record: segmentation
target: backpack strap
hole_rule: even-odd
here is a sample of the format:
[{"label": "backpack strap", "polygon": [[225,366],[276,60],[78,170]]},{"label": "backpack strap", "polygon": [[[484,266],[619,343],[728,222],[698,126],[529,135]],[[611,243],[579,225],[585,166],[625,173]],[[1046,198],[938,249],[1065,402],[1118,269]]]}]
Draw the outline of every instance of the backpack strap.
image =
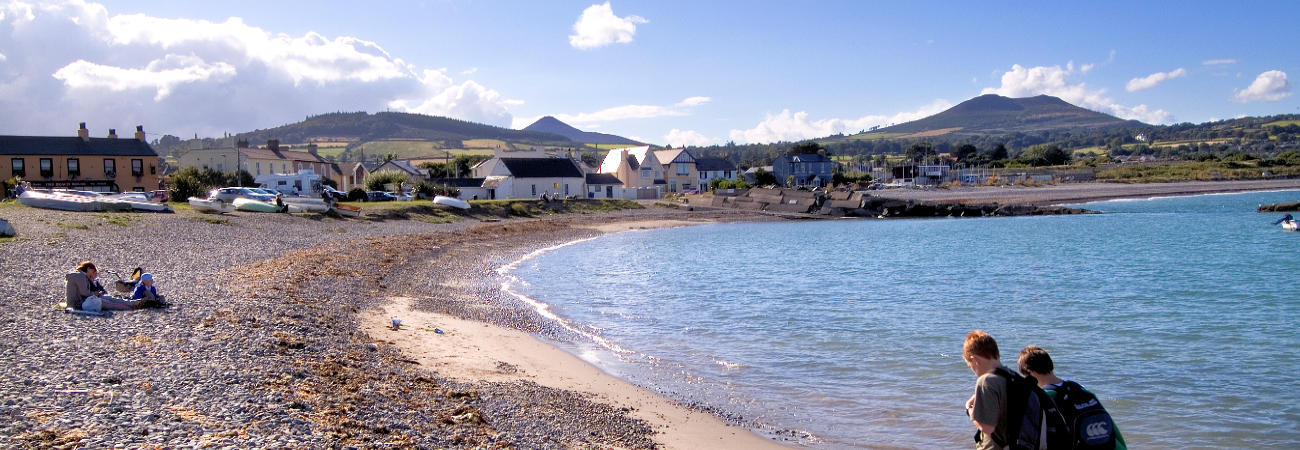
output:
[{"label": "backpack strap", "polygon": [[[1021,416],[1023,416],[1027,397],[1030,393],[1022,385],[1024,378],[1003,366],[999,366],[992,372],[1004,379],[1006,383],[1006,409],[1003,413],[1005,429],[1005,437],[1014,443],[1019,436],[1022,423]],[[995,443],[1000,448],[1006,447],[1008,443],[1002,441],[995,433],[991,435]]]}]

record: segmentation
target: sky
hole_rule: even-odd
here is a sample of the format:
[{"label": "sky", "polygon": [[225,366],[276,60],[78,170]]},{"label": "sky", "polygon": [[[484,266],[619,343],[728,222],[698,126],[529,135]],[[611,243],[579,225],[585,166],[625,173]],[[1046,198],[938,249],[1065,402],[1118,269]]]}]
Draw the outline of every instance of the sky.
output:
[{"label": "sky", "polygon": [[98,137],[112,128],[127,136],[142,124],[151,141],[163,135],[213,137],[294,123],[312,115],[341,111],[402,111],[449,117],[519,129],[548,114],[576,127],[670,146],[796,141],[920,119],[984,93],[1020,97],[1048,94],[1095,111],[1154,124],[1197,123],[1246,116],[1300,113],[1300,103],[1288,76],[1300,76],[1300,34],[1294,31],[1300,2],[1110,2],[744,1],[579,1],[447,0],[356,2],[352,1],[0,0],[0,135],[74,135],[81,121]]}]

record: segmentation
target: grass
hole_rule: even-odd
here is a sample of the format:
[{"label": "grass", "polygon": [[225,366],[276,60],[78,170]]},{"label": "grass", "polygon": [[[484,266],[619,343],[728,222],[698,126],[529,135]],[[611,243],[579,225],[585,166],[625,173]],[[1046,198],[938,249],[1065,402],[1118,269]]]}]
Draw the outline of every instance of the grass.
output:
[{"label": "grass", "polygon": [[133,217],[123,214],[100,214],[98,217],[102,219],[107,223],[124,227],[128,226],[133,221]]},{"label": "grass", "polygon": [[332,233],[337,233],[341,234],[346,232],[347,230],[346,229],[341,227],[335,228],[328,227],[322,229],[323,232]]},{"label": "grass", "polygon": [[[1233,166],[1219,162],[1176,162],[1178,163],[1124,166],[1116,168],[1102,170],[1097,173],[1098,180],[1107,180],[1136,183],[1163,182],[1255,179],[1300,175],[1300,166],[1274,167]],[[1265,171],[1271,175],[1265,176]]]},{"label": "grass", "polygon": [[224,225],[228,225],[230,220],[226,218],[206,217],[202,217],[201,220],[211,224]]},{"label": "grass", "polygon": [[1262,125],[1261,127],[1280,126],[1300,125],[1300,120],[1280,120],[1278,121],[1270,122]]},{"label": "grass", "polygon": [[5,244],[16,240],[19,238],[16,236],[9,236],[7,237],[0,237],[0,244]]},{"label": "grass", "polygon": [[1073,150],[1073,155],[1078,156],[1096,156],[1105,155],[1109,152],[1102,146],[1092,146],[1090,147],[1086,147]]},{"label": "grass", "polygon": [[418,140],[386,140],[366,142],[357,147],[368,156],[393,154],[398,159],[445,159],[449,151],[452,158],[463,154],[470,155],[486,155],[490,156],[497,143],[511,145],[505,142],[489,139],[465,140],[465,146],[470,147],[471,141],[477,145],[492,145],[489,147],[454,148],[443,148],[441,142]]},{"label": "grass", "polygon": [[437,211],[432,214],[414,214],[410,217],[415,220],[427,223],[436,224],[443,224],[455,222],[461,220],[459,216],[443,211]]},{"label": "grass", "polygon": [[56,225],[61,228],[68,229],[88,230],[90,226],[83,224],[72,224],[61,222],[57,222]]}]

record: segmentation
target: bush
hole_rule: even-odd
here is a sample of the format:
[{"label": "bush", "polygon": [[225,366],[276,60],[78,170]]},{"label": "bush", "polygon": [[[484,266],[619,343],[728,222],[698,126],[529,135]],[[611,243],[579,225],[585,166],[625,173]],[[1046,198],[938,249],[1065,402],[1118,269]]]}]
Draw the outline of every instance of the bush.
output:
[{"label": "bush", "polygon": [[421,196],[425,198],[432,198],[437,195],[441,195],[451,197],[457,197],[461,194],[459,189],[430,182],[420,182],[415,187],[415,191]]},{"label": "bush", "polygon": [[387,170],[370,173],[365,178],[363,184],[366,190],[373,191],[383,191],[385,184],[405,184],[410,178],[405,174],[397,171]]},{"label": "bush", "polygon": [[238,185],[249,186],[255,186],[253,178],[247,171],[239,171],[238,176],[233,172],[223,172],[210,169],[200,169],[196,167],[186,167],[170,175],[168,183],[170,201],[185,202],[190,196],[205,197],[210,189]]},{"label": "bush", "polygon": [[348,191],[346,195],[346,201],[364,201],[367,199],[367,195],[365,189],[358,187],[354,187]]},{"label": "bush", "polygon": [[734,179],[727,179],[715,178],[710,181],[709,186],[710,190],[725,189],[745,189],[751,187],[748,183],[742,180]]}]

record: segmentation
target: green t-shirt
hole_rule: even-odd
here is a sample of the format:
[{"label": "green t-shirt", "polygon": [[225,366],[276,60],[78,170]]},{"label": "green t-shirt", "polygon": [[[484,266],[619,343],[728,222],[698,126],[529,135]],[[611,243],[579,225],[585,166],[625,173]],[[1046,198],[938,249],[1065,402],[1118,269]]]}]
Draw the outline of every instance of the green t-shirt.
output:
[{"label": "green t-shirt", "polygon": [[[1000,441],[1005,442],[1006,429],[1005,420],[1007,400],[1007,380],[1003,377],[990,372],[980,376],[977,380],[975,392],[975,398],[971,418],[983,424],[995,424],[994,433]],[[976,446],[976,450],[995,450],[999,448],[993,437],[980,431],[980,439]]]}]

